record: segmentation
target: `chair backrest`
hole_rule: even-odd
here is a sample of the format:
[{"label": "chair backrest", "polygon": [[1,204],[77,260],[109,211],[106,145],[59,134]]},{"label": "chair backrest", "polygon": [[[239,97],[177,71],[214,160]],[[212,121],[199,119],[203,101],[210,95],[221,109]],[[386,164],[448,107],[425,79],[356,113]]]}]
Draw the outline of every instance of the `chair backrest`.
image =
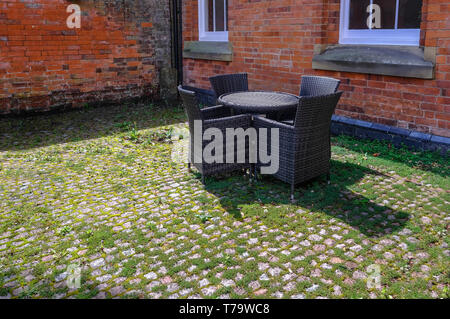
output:
[{"label": "chair backrest", "polygon": [[328,138],[332,115],[343,92],[341,91],[332,94],[316,96],[300,96],[299,102],[294,123],[294,127],[308,134],[322,136]]},{"label": "chair backrest", "polygon": [[316,76],[302,76],[301,83],[300,91],[299,96],[311,96],[324,95],[331,94],[336,92],[339,86],[340,80],[328,77]]},{"label": "chair backrest", "polygon": [[202,115],[195,92],[188,90],[184,87],[181,85],[178,86],[178,91],[181,97],[183,105],[185,109],[186,114],[188,118],[190,128],[191,126],[193,127],[194,120],[202,120]]},{"label": "chair backrest", "polygon": [[248,77],[247,73],[238,73],[236,74],[232,74],[220,75],[214,76],[209,78],[211,85],[216,94],[216,99],[223,94],[228,93],[242,91],[248,91]]}]

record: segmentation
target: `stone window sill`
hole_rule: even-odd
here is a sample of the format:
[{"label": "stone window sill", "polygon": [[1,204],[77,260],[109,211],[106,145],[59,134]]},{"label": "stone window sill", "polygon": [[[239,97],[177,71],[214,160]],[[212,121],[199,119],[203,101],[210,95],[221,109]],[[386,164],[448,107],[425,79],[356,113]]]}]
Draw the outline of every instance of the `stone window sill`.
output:
[{"label": "stone window sill", "polygon": [[316,52],[321,51],[314,55],[312,63],[313,69],[362,73],[416,78],[429,79],[434,79],[434,64],[435,52],[434,48],[427,48],[400,46],[379,46],[357,45],[334,45],[327,47],[322,51],[316,47]]},{"label": "stone window sill", "polygon": [[232,55],[233,55],[231,43],[227,42],[211,41],[188,41],[184,43],[183,58],[200,59],[206,60],[225,61],[232,62]]}]

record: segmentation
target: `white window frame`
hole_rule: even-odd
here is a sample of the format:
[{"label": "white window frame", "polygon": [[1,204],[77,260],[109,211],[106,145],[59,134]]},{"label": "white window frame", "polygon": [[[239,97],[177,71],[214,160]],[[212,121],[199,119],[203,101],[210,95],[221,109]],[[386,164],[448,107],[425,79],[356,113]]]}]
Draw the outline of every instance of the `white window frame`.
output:
[{"label": "white window frame", "polygon": [[[199,41],[219,41],[228,42],[228,31],[219,31],[211,32],[207,31],[206,19],[207,13],[205,9],[207,4],[206,0],[198,0],[198,13],[199,21],[198,19],[199,33]],[[225,7],[224,14],[226,18],[226,16],[228,7]],[[226,27],[226,20],[225,22],[225,29]]]},{"label": "white window frame", "polygon": [[[350,0],[341,0],[340,15],[340,21],[339,44],[356,44],[379,45],[396,45],[415,46],[419,46],[420,34],[420,29],[379,29],[357,30],[349,30],[350,6]],[[397,27],[398,11],[398,0],[397,1],[397,6],[396,21],[395,23]]]}]

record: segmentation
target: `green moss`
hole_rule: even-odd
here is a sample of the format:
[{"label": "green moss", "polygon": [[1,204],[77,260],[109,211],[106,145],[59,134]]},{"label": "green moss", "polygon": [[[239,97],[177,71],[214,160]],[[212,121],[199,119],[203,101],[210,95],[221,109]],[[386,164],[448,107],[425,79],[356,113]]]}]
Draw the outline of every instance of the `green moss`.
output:
[{"label": "green moss", "polygon": [[[448,244],[446,213],[449,209],[449,160],[436,154],[395,149],[384,143],[363,141],[343,136],[332,137],[331,184],[321,177],[296,187],[296,204],[289,201],[289,185],[269,176],[252,183],[240,172],[207,178],[206,186],[201,184],[199,172],[188,173],[185,164],[171,161],[172,139],[179,136],[177,128],[186,129],[184,110],[177,108],[163,108],[155,105],[125,105],[107,108],[88,108],[72,112],[35,117],[3,119],[0,123],[0,244],[0,287],[0,295],[12,294],[19,286],[25,289],[16,298],[59,297],[91,298],[118,285],[133,293],[120,296],[124,298],[148,297],[151,292],[167,297],[178,291],[167,291],[169,282],[204,297],[199,281],[206,278],[215,291],[208,299],[225,295],[255,298],[254,290],[267,289],[259,298],[272,298],[274,293],[282,292],[284,297],[302,293],[305,297],[366,298],[372,293],[379,298],[411,298],[448,297]],[[354,280],[354,271],[365,272],[368,265],[387,262],[382,268],[382,290],[368,289],[365,280]],[[63,281],[55,283],[55,277],[65,272],[71,263],[83,268],[80,289],[69,290]],[[234,280],[237,287],[222,287],[222,280]],[[164,278],[165,282],[151,289],[146,285]],[[284,281],[283,275],[294,273],[295,279]],[[290,291],[283,289],[293,280],[296,286]],[[341,286],[341,295],[334,295],[334,286]],[[158,277],[150,280],[143,276],[152,272]],[[270,274],[276,266],[282,270],[279,274]],[[306,291],[314,284],[320,286],[313,291]],[[263,274],[269,280],[259,280]]]}]

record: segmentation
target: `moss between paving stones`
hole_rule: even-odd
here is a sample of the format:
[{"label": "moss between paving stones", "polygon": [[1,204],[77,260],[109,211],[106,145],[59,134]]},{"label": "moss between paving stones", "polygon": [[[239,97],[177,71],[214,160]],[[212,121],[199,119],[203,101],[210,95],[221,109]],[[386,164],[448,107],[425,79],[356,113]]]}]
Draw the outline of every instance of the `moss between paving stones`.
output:
[{"label": "moss between paving stones", "polygon": [[[295,205],[290,203],[288,186],[268,176],[253,184],[245,177],[235,174],[207,179],[206,187],[201,184],[198,173],[189,174],[185,165],[171,161],[172,137],[177,128],[186,128],[184,112],[179,108],[162,108],[156,105],[119,105],[108,108],[89,108],[72,112],[33,117],[0,119],[0,295],[9,298],[221,298],[258,297],[275,298],[449,298],[449,168],[446,159],[434,154],[395,149],[384,143],[362,141],[344,136],[333,138],[332,181],[329,186],[322,177],[297,188]],[[67,268],[71,263],[82,268],[80,289],[69,289],[66,284]],[[367,266],[378,263],[381,270],[381,289],[367,288]]]}]

